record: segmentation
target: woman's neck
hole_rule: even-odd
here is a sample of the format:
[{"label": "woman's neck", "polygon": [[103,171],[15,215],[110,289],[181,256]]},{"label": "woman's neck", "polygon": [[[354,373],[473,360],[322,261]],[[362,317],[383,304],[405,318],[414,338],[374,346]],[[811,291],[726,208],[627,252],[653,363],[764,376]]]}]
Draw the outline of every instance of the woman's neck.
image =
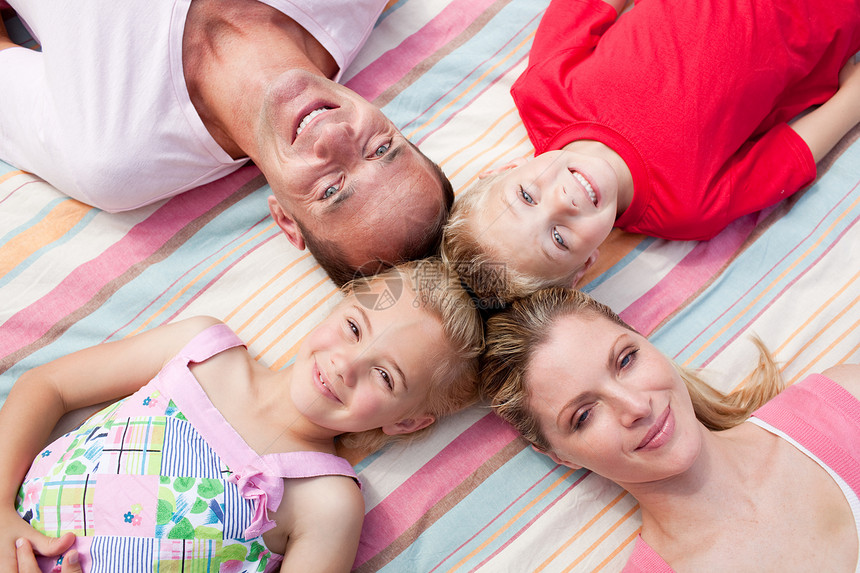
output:
[{"label": "woman's neck", "polygon": [[662,481],[642,484],[622,484],[639,502],[642,512],[644,538],[654,546],[690,547],[690,536],[702,540],[711,528],[722,528],[728,518],[742,520],[744,512],[753,510],[757,496],[756,492],[766,480],[766,469],[773,454],[763,433],[753,424],[745,423],[732,429],[720,432],[712,432],[703,428],[704,436],[701,451],[694,464],[685,473]]}]

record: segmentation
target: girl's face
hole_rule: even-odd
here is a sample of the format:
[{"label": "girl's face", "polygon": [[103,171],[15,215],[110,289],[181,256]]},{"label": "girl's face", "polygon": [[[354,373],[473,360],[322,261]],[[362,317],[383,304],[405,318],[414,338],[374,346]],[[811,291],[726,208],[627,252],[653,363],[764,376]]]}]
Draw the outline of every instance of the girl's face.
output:
[{"label": "girl's face", "polygon": [[574,468],[585,467],[622,485],[660,480],[679,474],[691,466],[700,449],[703,426],[697,421],[685,384],[668,359],[642,336],[602,317],[569,315],[558,320],[552,328],[547,342],[537,348],[528,367],[526,382],[530,392],[529,402],[553,450],[550,455],[557,462]]},{"label": "girl's face", "polygon": [[[498,259],[503,260],[515,270],[532,277],[551,280],[574,276],[596,257],[596,250],[609,234],[616,218],[618,181],[615,172],[607,162],[600,158],[567,151],[555,151],[545,153],[525,162],[504,167],[502,175],[492,182],[482,208],[477,211],[472,224],[475,235]],[[554,284],[573,286],[560,280]]]},{"label": "girl's face", "polygon": [[343,433],[381,428],[388,434],[410,433],[431,424],[435,419],[422,410],[438,361],[449,348],[439,321],[414,303],[416,295],[406,284],[396,301],[384,296],[385,292],[393,294],[382,279],[371,282],[370,290],[347,296],[320,325],[309,334],[299,351],[294,365],[290,391],[294,402],[301,412],[317,425]]}]

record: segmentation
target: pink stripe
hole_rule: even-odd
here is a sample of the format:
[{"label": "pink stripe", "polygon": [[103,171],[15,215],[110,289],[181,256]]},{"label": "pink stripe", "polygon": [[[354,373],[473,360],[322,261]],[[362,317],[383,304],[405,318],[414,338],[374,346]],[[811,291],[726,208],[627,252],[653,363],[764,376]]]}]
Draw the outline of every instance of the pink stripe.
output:
[{"label": "pink stripe", "polygon": [[410,476],[407,480],[365,516],[363,532],[354,567],[358,567],[387,547],[417,521],[423,515],[479,468],[483,463],[519,436],[515,430],[493,414],[488,414],[464,431],[429,462]]},{"label": "pink stripe", "polygon": [[667,316],[678,309],[681,304],[715,276],[737,251],[755,228],[758,220],[755,215],[747,215],[733,222],[725,230],[709,241],[701,241],[655,286],[620,313],[621,318],[646,336]]},{"label": "pink stripe", "polygon": [[77,267],[48,294],[11,317],[0,328],[0,355],[6,356],[36,341],[63,317],[85,304],[96,295],[103,286],[155,252],[186,225],[212,208],[260,173],[256,167],[248,166],[226,177],[190,192],[176,196],[134,227],[121,239],[106,249],[97,257]]},{"label": "pink stripe", "polygon": [[[522,535],[560,500],[563,499],[587,477],[592,472],[586,471],[560,494],[555,497],[549,504],[530,520],[516,531],[512,536],[476,566],[474,570],[480,569],[488,563]],[[498,519],[521,499],[525,497],[547,477],[551,476],[559,466],[556,466],[537,483],[522,495],[520,496],[493,519],[494,523]],[[492,522],[490,522],[465,543],[459,547],[446,558],[447,560],[458,551],[465,546],[490,526]],[[444,561],[432,569],[431,573],[440,567]],[[538,496],[532,496],[532,500]]]},{"label": "pink stripe", "polygon": [[399,80],[421,62],[463,31],[496,0],[454,0],[445,9],[418,31],[407,38],[399,45],[388,51],[349,80],[346,85],[370,101],[374,99]]}]

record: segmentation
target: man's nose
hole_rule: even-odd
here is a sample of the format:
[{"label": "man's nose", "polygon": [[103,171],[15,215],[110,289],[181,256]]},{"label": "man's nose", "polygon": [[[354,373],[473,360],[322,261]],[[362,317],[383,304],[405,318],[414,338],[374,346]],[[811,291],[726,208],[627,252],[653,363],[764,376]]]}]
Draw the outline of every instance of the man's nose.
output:
[{"label": "man's nose", "polygon": [[313,148],[315,156],[325,160],[337,159],[344,160],[350,157],[355,152],[356,144],[353,128],[347,123],[341,122],[334,122],[322,126]]}]

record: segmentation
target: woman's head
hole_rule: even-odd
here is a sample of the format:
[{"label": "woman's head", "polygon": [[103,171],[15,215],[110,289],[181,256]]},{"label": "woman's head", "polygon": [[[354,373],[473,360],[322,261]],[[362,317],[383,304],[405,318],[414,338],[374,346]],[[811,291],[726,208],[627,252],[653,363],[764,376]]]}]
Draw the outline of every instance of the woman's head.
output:
[{"label": "woman's head", "polygon": [[[679,471],[698,453],[702,424],[711,429],[724,429],[743,421],[750,412],[779,391],[773,371],[762,370],[757,381],[746,390],[727,397],[709,387],[691,372],[676,366],[607,307],[578,291],[555,288],[547,289],[514,303],[512,307],[488,321],[486,354],[482,362],[483,392],[488,395],[500,416],[514,425],[528,440],[560,462],[572,467],[585,466],[617,481],[628,482],[663,471]],[[763,363],[773,366],[772,359],[763,351]]]},{"label": "woman's head", "polygon": [[[349,447],[372,449],[382,445],[390,436],[414,434],[425,429],[437,419],[473,403],[477,397],[477,359],[483,347],[483,327],[477,311],[468,294],[436,258],[401,264],[374,277],[358,279],[344,286],[345,298],[324,322],[308,337],[307,352],[325,385],[347,406],[358,405],[351,398],[363,396],[367,400],[365,414],[357,409],[347,414],[334,407],[334,416],[351,416],[351,424],[337,421],[347,434],[342,441]],[[360,376],[366,376],[367,383],[360,388]]]}]

